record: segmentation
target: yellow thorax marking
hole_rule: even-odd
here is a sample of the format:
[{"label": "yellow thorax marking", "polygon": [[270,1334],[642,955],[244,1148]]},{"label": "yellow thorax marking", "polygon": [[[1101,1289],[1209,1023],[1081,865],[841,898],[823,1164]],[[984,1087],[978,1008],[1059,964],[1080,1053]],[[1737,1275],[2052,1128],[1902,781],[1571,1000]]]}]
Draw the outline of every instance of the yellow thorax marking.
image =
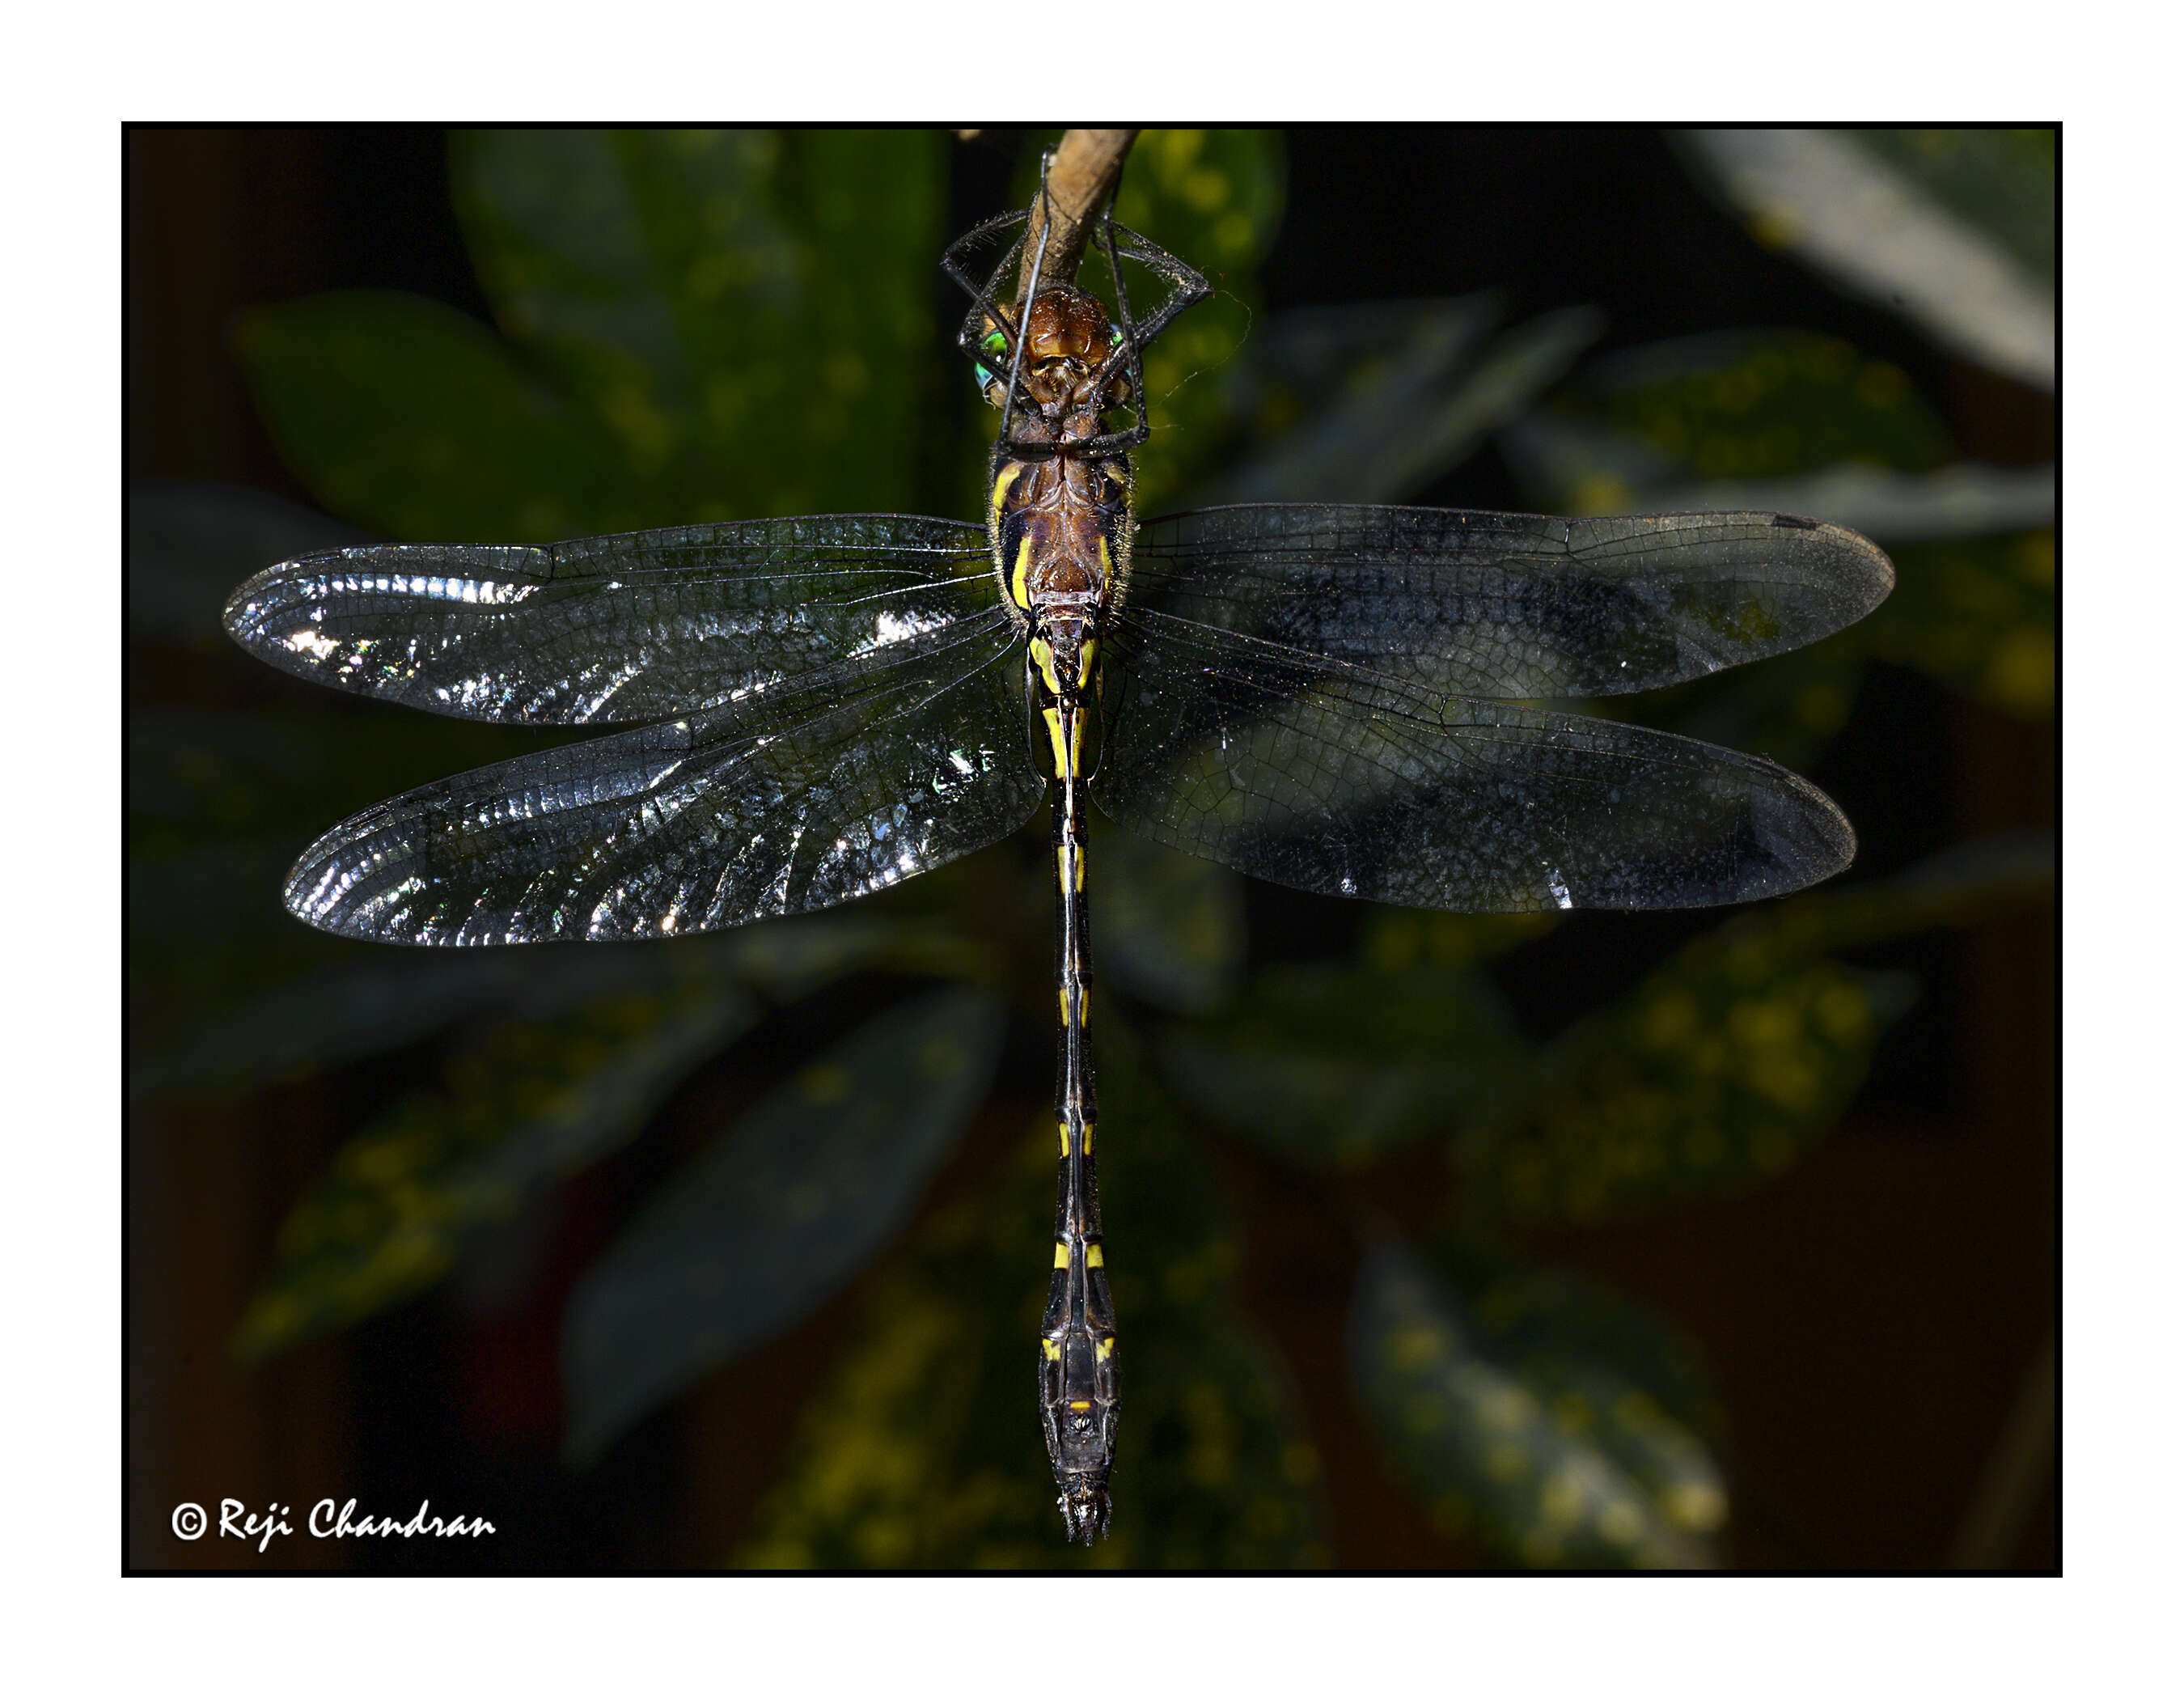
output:
[{"label": "yellow thorax marking", "polygon": [[1013,482],[1024,469],[1022,463],[1017,462],[1008,465],[1001,471],[995,482],[991,500],[991,512],[994,519],[997,523],[1008,492]]},{"label": "yellow thorax marking", "polygon": [[1095,1362],[1105,1362],[1113,1354],[1114,1342],[1112,1337],[1103,1337],[1095,1343]]},{"label": "yellow thorax marking", "polygon": [[1033,656],[1050,693],[1057,697],[1062,694],[1051,645],[1044,637],[1034,636],[1031,644]]},{"label": "yellow thorax marking", "polygon": [[1028,575],[1032,550],[1032,538],[1028,533],[1021,543],[1010,584],[1011,600],[1021,609],[1029,611]]},{"label": "yellow thorax marking", "polygon": [[1059,1343],[1052,1340],[1042,1340],[1042,1345],[1045,1356],[1050,1361],[1059,1361],[1061,1354]]}]

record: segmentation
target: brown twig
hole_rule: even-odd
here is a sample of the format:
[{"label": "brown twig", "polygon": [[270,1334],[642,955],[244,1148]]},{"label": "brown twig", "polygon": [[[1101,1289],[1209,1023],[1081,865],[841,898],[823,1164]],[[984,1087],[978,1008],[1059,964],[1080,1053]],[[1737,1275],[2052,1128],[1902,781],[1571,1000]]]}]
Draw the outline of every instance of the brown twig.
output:
[{"label": "brown twig", "polygon": [[[1046,248],[1039,267],[1041,283],[1073,281],[1089,243],[1096,216],[1115,192],[1126,156],[1138,132],[1133,129],[1072,129],[1065,132],[1048,170],[1045,197],[1034,199],[1027,227],[1019,276],[1018,299],[1028,294],[1042,231],[1046,231]],[[1046,209],[1050,202],[1053,214],[1050,226]]]}]

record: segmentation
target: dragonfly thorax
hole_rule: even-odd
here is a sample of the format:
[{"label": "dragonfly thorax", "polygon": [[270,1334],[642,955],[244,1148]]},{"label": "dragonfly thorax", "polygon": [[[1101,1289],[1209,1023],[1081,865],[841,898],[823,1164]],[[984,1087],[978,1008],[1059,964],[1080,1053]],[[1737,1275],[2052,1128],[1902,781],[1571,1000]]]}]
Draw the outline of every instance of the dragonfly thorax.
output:
[{"label": "dragonfly thorax", "polygon": [[1021,615],[1038,622],[1095,622],[1117,575],[1117,563],[1126,558],[1131,515],[1127,463],[1121,456],[1072,453],[1066,448],[1050,455],[1000,461],[989,514],[995,561],[1010,603]]}]

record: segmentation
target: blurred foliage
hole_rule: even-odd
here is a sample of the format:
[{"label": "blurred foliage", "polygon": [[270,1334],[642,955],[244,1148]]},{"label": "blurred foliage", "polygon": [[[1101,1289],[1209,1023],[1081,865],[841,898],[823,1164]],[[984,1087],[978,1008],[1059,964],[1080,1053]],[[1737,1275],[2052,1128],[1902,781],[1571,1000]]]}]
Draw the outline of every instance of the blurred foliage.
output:
[{"label": "blurred foliage", "polygon": [[1847,131],[1849,138],[1920,185],[1935,200],[1995,240],[2036,280],[2051,280],[2056,270],[2058,135],[2053,129],[1873,129]]},{"label": "blurred foliage", "polygon": [[960,987],[909,1002],[866,1024],[753,1109],[695,1163],[671,1180],[584,1279],[570,1303],[566,1348],[571,1456],[588,1462],[626,1426],[707,1368],[792,1323],[864,1266],[906,1220],[931,1173],[991,1085],[1004,1011],[988,994]]},{"label": "blurred foliage", "polygon": [[915,508],[922,388],[900,375],[925,370],[937,341],[929,281],[944,199],[945,141],[937,131],[532,131],[474,133],[457,138],[450,159],[457,210],[500,333],[448,309],[405,296],[351,292],[316,298],[251,315],[240,343],[263,413],[284,454],[329,510],[400,538],[530,543],[656,525],[827,510]]},{"label": "blurred foliage", "polygon": [[1822,955],[1976,917],[1995,905],[2036,893],[2053,876],[2046,841],[2003,838],[1875,883],[1832,888],[1751,911],[1696,939],[1623,998],[1540,1046],[1524,1044],[1485,971],[1498,953],[1551,927],[1552,916],[1473,917],[1390,910],[1379,916],[1357,963],[1273,969],[1249,983],[1224,1014],[1173,1040],[1167,1054],[1174,1085],[1203,1117],[1310,1167],[1355,1167],[1429,1137],[1446,1149],[1459,1178],[1458,1214],[1464,1221],[1592,1220],[1746,1184],[1786,1169],[1837,1119],[1863,1078],[1882,1028],[1905,1009],[1912,989],[1900,976],[1863,973]]},{"label": "blurred foliage", "polygon": [[1220,864],[1184,855],[1114,827],[1095,811],[1090,821],[1087,859],[1097,858],[1102,887],[1100,921],[1100,977],[1141,1002],[1170,1011],[1190,1012],[1219,1007],[1234,995],[1243,972],[1246,942],[1241,877]]},{"label": "blurred foliage", "polygon": [[237,1329],[237,1349],[249,1357],[377,1311],[446,1273],[466,1233],[514,1217],[534,1190],[607,1154],[639,1130],[683,1076],[753,1022],[756,1005],[735,987],[697,982],[671,995],[594,1000],[560,1020],[501,1022],[450,1061],[443,1089],[409,1098],[343,1148],[332,1172],[306,1195],[282,1228],[275,1268]]},{"label": "blurred foliage", "polygon": [[1560,1273],[1451,1248],[1430,1263],[1390,1239],[1368,1253],[1353,1304],[1351,1369],[1362,1401],[1399,1468],[1425,1496],[1436,1525],[1537,1568],[1710,1568],[1729,1506],[1724,1484],[1704,1440],[1707,1393],[1691,1355],[1649,1317]]},{"label": "blurred foliage", "polygon": [[875,1287],[833,1377],[808,1407],[788,1468],[735,1562],[758,1567],[1306,1568],[1324,1563],[1312,1489],[1320,1466],[1272,1353],[1236,1312],[1232,1284],[1238,1254],[1198,1145],[1142,1067],[1128,1029],[1110,1026],[1100,1058],[1101,1122],[1127,1130],[1128,1145],[1101,1169],[1103,1214],[1128,1228],[1110,1244],[1108,1264],[1124,1368],[1123,1463],[1115,1475],[1112,1533],[1089,1551],[1059,1540],[1048,1466],[1028,1401],[1050,1253],[1055,1178],[1052,1133],[1043,1126],[981,1190],[938,1212]]},{"label": "blurred foliage", "polygon": [[[1900,370],[1883,361],[1864,359],[1840,341],[1805,332],[1724,333],[1652,344],[1610,358],[1591,370],[1572,394],[1591,403],[1585,413],[1638,438],[1663,465],[1708,481],[1783,476],[1847,460],[1924,471],[1938,467],[1948,454],[1947,432]],[[1629,500],[1628,489],[1604,489],[1586,499]]]},{"label": "blurred foliage", "polygon": [[1874,615],[1825,641],[1769,663],[1703,679],[1651,699],[1673,730],[1764,752],[1794,766],[1808,760],[1847,718],[1862,666],[1876,659],[1910,666],[2016,718],[2042,720],[2053,713],[2055,671],[2054,483],[2053,466],[2009,476],[1954,460],[1946,428],[1897,366],[1862,357],[1841,342],[1797,331],[1740,331],[1656,343],[1596,362],[1500,438],[1505,456],[1542,509],[1580,513],[1754,509],[1813,514],[1862,528],[1892,549],[1899,588]]},{"label": "blurred foliage", "polygon": [[1224,377],[1224,410],[1252,451],[1195,493],[1201,504],[1272,500],[1385,502],[1413,493],[1467,457],[1491,431],[1524,411],[1601,331],[1601,315],[1587,309],[1565,309],[1497,333],[1502,309],[1495,297],[1482,294],[1457,300],[1368,304],[1295,310],[1268,323]]},{"label": "blurred foliage", "polygon": [[1828,1130],[1861,1083],[1882,1025],[1908,1005],[1908,988],[1893,978],[1859,974],[1833,962],[1798,963],[1760,941],[1737,950],[1713,937],[1700,939],[1607,1015],[1584,1022],[1529,1060],[1490,1110],[1459,1136],[1455,1157],[1467,1180],[1465,1210],[1508,1220],[1556,1215],[1581,1223],[1781,1172]]},{"label": "blurred foliage", "polygon": [[[1095,822],[1101,1100],[1116,1139],[1102,1175],[1127,1389],[1113,1536],[1087,1553],[1061,1545],[1030,1396],[1054,1188],[1051,1125],[1032,1114],[1018,1155],[964,1174],[905,1234],[915,1204],[989,1094],[1005,987],[1031,1031],[1052,1020],[1045,855],[973,857],[844,911],[672,943],[485,952],[376,950],[293,925],[277,900],[286,865],[329,822],[384,794],[558,738],[293,695],[248,714],[160,699],[155,687],[131,726],[131,962],[138,1097],[236,1093],[315,1072],[370,1089],[358,1066],[424,1046],[437,1083],[382,1104],[297,1206],[236,1343],[257,1353],[415,1295],[567,1177],[622,1146],[712,1057],[772,1085],[644,1206],[585,1279],[566,1320],[572,1451],[589,1457],[705,1369],[791,1323],[875,1261],[852,1327],[735,1562],[770,1566],[1288,1567],[1325,1563],[1314,1448],[1280,1364],[1239,1306],[1239,1241],[1207,1167],[1201,1126],[1344,1198],[1390,1165],[1441,1181],[1418,1206],[1441,1230],[1424,1251],[1365,1225],[1349,1338],[1359,1402],[1440,1527],[1499,1564],[1708,1564],[1730,1512],[1702,1376],[1656,1322],[1508,1251],[1507,1228],[1588,1221],[1778,1176],[1827,1134],[1916,985],[1843,958],[2047,892],[2052,846],[2014,838],[1723,919],[1597,1011],[1540,1040],[1519,1028],[1499,988],[1557,918],[1369,911],[1348,955],[1252,970],[1242,880]],[[515,542],[705,519],[889,509],[972,514],[992,426],[935,312],[949,142],[938,134],[521,132],[460,136],[450,157],[457,207],[494,324],[399,295],[332,295],[251,315],[239,340],[265,419],[299,476],[329,510],[399,538]],[[1147,131],[1129,160],[1117,216],[1208,274],[1217,294],[1178,321],[1146,362],[1154,437],[1138,455],[1141,510],[1215,499],[1415,499],[1490,437],[1538,506],[1564,512],[1758,505],[1843,520],[1892,547],[1900,588],[1878,614],[1820,646],[1609,710],[1802,763],[1841,725],[1867,665],[1885,660],[2021,718],[2053,711],[2053,474],[1970,464],[1903,370],[1794,328],[1685,338],[1575,364],[1604,326],[1585,309],[1510,323],[1492,296],[1261,315],[1255,272],[1280,223],[1284,159],[1271,132]],[[222,596],[258,566],[359,532],[247,493],[169,486],[132,499],[131,632],[144,655],[213,651]],[[1930,203],[2008,257],[2037,297],[2053,144],[1912,131],[1812,145],[1920,188],[1891,203],[1891,242]],[[769,1010],[816,1017],[831,1049],[760,1054]],[[823,1017],[855,983],[882,1011],[845,1029]],[[1720,154],[1694,141],[1694,166],[1734,200]],[[1044,1094],[1003,1076],[1000,1104]]]},{"label": "blurred foliage", "polygon": [[2057,133],[2053,131],[1847,131],[1781,129],[1684,131],[1681,147],[1700,180],[1743,215],[1761,243],[1789,249],[1844,287],[1909,320],[1945,347],[2020,382],[2052,391],[2055,382]]},{"label": "blurred foliage", "polygon": [[1218,1016],[1174,1037],[1162,1055],[1173,1085],[1199,1111],[1294,1161],[1349,1168],[1363,1166],[1446,1124],[1451,1088],[1492,1080],[1522,1051],[1522,1039],[1484,974],[1427,963],[1395,967],[1366,961],[1276,966],[1257,976]]}]

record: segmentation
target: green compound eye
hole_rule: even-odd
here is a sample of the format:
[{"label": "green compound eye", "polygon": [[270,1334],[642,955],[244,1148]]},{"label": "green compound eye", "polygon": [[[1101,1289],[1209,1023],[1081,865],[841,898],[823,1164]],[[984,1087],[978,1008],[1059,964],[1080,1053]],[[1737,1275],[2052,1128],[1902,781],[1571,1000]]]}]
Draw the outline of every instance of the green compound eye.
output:
[{"label": "green compound eye", "polygon": [[[997,328],[983,338],[979,345],[983,351],[996,358],[1006,354],[1008,344],[1006,334]],[[977,385],[982,393],[998,382],[995,373],[983,364],[973,364]]]}]

